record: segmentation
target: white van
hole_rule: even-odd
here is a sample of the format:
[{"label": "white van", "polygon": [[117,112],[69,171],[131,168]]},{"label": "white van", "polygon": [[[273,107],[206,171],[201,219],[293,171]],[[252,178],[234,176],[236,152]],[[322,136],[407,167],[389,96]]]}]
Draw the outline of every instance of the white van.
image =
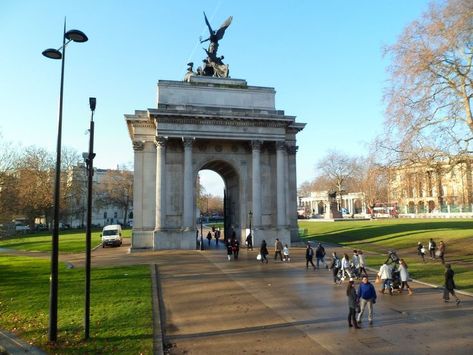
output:
[{"label": "white van", "polygon": [[103,249],[106,245],[117,246],[121,246],[122,244],[122,230],[120,225],[109,225],[104,227],[101,236]]}]

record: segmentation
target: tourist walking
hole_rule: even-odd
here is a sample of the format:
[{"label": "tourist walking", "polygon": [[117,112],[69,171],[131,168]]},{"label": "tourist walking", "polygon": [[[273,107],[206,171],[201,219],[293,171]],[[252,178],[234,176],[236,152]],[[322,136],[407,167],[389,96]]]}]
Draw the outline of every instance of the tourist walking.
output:
[{"label": "tourist walking", "polygon": [[324,258],[326,253],[324,248],[321,243],[318,243],[317,247],[315,251],[316,261],[316,267],[317,269],[321,268],[319,267],[320,263],[325,264]]},{"label": "tourist walking", "polygon": [[260,247],[261,263],[268,263],[267,254],[268,256],[267,244],[265,240],[263,240]]},{"label": "tourist walking", "polygon": [[212,236],[211,232],[210,231],[207,233],[207,237],[206,237],[208,240],[208,246],[210,247]]},{"label": "tourist walking", "polygon": [[250,249],[253,250],[253,240],[251,232],[250,232],[247,237],[246,240],[247,249],[250,250]]},{"label": "tourist walking", "polygon": [[230,241],[230,239],[226,244],[227,252],[227,257],[229,262],[231,259],[231,257],[233,253],[233,247]]},{"label": "tourist walking", "polygon": [[290,260],[290,256],[289,249],[287,244],[285,244],[283,250],[283,260],[289,262]]},{"label": "tourist walking", "polygon": [[281,242],[278,238],[276,238],[275,245],[275,249],[274,260],[276,260],[278,255],[279,255],[280,261],[283,261],[282,254],[283,246]]},{"label": "tourist walking", "polygon": [[332,255],[332,264],[331,262],[330,270],[332,270],[334,283],[338,283],[340,281],[338,277],[338,274],[341,267],[341,262],[336,253],[337,252],[333,252]]},{"label": "tourist walking", "polygon": [[412,290],[408,283],[409,276],[407,263],[403,260],[405,259],[400,259],[399,270],[400,274],[401,284],[400,293],[402,293],[405,287],[407,288],[409,296],[410,295],[412,295]]},{"label": "tourist walking", "polygon": [[356,319],[356,310],[358,303],[358,298],[356,290],[354,285],[354,281],[350,280],[347,286],[346,293],[346,294],[348,298],[348,306],[349,310],[348,317],[348,325],[349,327],[353,327],[353,325],[356,329],[360,328]]},{"label": "tourist walking", "polygon": [[385,293],[385,289],[388,288],[389,294],[392,295],[392,270],[391,266],[385,263],[380,267],[380,269],[377,275],[381,279],[382,285],[380,292],[384,294]]},{"label": "tourist walking", "polygon": [[216,231],[215,229],[214,235],[216,242],[216,246],[218,247],[220,236],[220,231],[218,228]]},{"label": "tourist walking", "polygon": [[429,253],[432,260],[434,260],[436,257],[435,253],[436,251],[436,245],[435,241],[431,238],[430,238],[428,247],[429,249]]},{"label": "tourist walking", "polygon": [[313,262],[314,251],[313,250],[310,244],[310,242],[307,243],[306,252],[306,271],[308,268],[309,263],[310,263],[315,271],[315,267],[316,268]]},{"label": "tourist walking", "polygon": [[440,241],[438,249],[438,256],[440,259],[442,264],[445,264],[445,259],[444,259],[446,248],[445,243],[442,241]]},{"label": "tourist walking", "polygon": [[240,245],[238,239],[234,239],[233,242],[232,249],[234,257],[234,260],[238,260]]},{"label": "tourist walking", "polygon": [[363,253],[362,250],[358,250],[359,269],[359,271],[360,277],[364,272],[365,276],[368,276],[367,272],[365,268],[366,264],[365,258]]},{"label": "tourist walking", "polygon": [[461,301],[460,300],[457,296],[454,290],[456,287],[454,280],[454,272],[450,264],[445,264],[445,278],[444,291],[443,296],[444,302],[449,302],[449,296],[450,294],[455,297],[457,306],[458,306]]},{"label": "tourist walking", "polygon": [[344,280],[346,277],[351,278],[350,267],[350,261],[348,255],[345,253],[341,261],[341,263],[342,275],[341,280]]},{"label": "tourist walking", "polygon": [[358,324],[361,323],[363,314],[367,305],[368,307],[368,316],[369,324],[372,324],[373,320],[373,306],[376,302],[377,294],[376,296],[376,291],[373,285],[369,281],[367,276],[363,276],[362,281],[359,286],[358,293],[360,304],[360,312],[358,315],[357,320]]},{"label": "tourist walking", "polygon": [[419,240],[417,247],[417,251],[418,255],[420,255],[424,263],[425,263],[425,249],[422,243]]}]

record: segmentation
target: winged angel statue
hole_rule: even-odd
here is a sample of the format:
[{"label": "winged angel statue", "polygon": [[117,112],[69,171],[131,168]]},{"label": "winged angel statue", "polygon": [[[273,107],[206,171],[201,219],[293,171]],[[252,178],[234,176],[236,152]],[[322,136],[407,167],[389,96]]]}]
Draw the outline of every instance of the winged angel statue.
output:
[{"label": "winged angel statue", "polygon": [[204,16],[206,24],[209,30],[209,37],[205,39],[200,38],[200,44],[209,41],[208,49],[203,48],[207,55],[207,58],[203,60],[202,66],[197,69],[197,73],[193,73],[193,63],[188,63],[189,68],[183,81],[189,81],[191,75],[198,75],[220,77],[228,78],[229,74],[229,70],[228,65],[223,63],[224,56],[217,57],[218,43],[223,37],[227,28],[229,27],[232,21],[232,16],[229,17],[220,27],[217,31],[213,30],[204,11]]}]

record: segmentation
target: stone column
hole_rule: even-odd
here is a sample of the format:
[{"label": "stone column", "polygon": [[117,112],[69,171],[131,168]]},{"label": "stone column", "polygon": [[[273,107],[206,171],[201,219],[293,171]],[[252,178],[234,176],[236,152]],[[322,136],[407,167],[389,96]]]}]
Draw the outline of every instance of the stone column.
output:
[{"label": "stone column", "polygon": [[165,215],[166,187],[165,180],[166,170],[165,166],[166,162],[165,161],[166,139],[163,137],[156,137],[156,150],[157,148],[156,157],[156,220],[155,229],[158,230],[162,229],[164,226]]},{"label": "stone column", "polygon": [[285,187],[284,180],[285,175],[284,172],[284,157],[285,147],[286,147],[284,142],[276,142],[276,176],[277,214],[277,226],[281,227],[286,225],[286,199],[284,185]]},{"label": "stone column", "polygon": [[[288,223],[291,231],[291,241],[295,241],[299,240],[298,231],[297,208],[297,182],[296,155],[298,148],[296,145],[289,145],[287,148],[288,185],[287,185],[289,201],[287,207],[289,221],[288,219]],[[318,202],[316,199],[314,203],[315,204],[314,208],[317,214],[318,212]]]},{"label": "stone column", "polygon": [[253,218],[252,222],[254,227],[260,227],[262,222],[261,215],[261,178],[260,163],[261,145],[261,141],[251,141],[252,153],[252,208]]},{"label": "stone column", "polygon": [[143,158],[144,142],[140,141],[133,141],[134,157],[133,195],[133,230],[141,230],[143,227],[143,208],[142,204],[143,188]]},{"label": "stone column", "polygon": [[193,138],[183,137],[182,139],[184,147],[184,156],[183,179],[184,184],[183,187],[183,227],[187,229],[192,228],[193,224],[193,183],[192,160],[192,152]]}]

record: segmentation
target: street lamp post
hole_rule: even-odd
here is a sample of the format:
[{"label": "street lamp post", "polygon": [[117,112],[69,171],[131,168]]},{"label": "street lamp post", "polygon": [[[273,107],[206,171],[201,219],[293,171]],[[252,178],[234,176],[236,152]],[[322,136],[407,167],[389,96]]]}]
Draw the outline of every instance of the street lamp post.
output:
[{"label": "street lamp post", "polygon": [[95,156],[93,145],[94,145],[94,123],[93,118],[96,105],[96,98],[89,98],[89,103],[91,112],[91,116],[89,134],[90,134],[89,141],[89,152],[83,154],[86,162],[88,179],[87,190],[87,203],[86,248],[86,263],[85,268],[86,272],[85,295],[84,329],[85,333],[84,338],[89,340],[90,332],[90,290],[91,268],[91,235],[92,213],[92,195],[93,173],[93,160]]},{"label": "street lamp post", "polygon": [[58,297],[58,283],[59,229],[60,190],[61,149],[62,131],[63,92],[64,82],[64,71],[66,48],[67,44],[71,41],[82,43],[88,40],[87,36],[82,32],[78,30],[71,30],[66,32],[66,20],[64,20],[63,43],[59,49],[48,48],[41,53],[46,57],[52,59],[61,59],[61,70],[60,89],[57,138],[54,195],[53,229],[52,238],[51,266],[50,287],[49,329],[48,334],[49,341],[53,342],[57,342],[57,319]]},{"label": "street lamp post", "polygon": [[203,217],[201,213],[200,218],[200,227],[201,231],[200,236],[200,250],[202,251],[204,250],[203,241]]},{"label": "street lamp post", "polygon": [[252,236],[252,212],[250,209],[249,214],[249,230],[250,230],[249,232]]}]

